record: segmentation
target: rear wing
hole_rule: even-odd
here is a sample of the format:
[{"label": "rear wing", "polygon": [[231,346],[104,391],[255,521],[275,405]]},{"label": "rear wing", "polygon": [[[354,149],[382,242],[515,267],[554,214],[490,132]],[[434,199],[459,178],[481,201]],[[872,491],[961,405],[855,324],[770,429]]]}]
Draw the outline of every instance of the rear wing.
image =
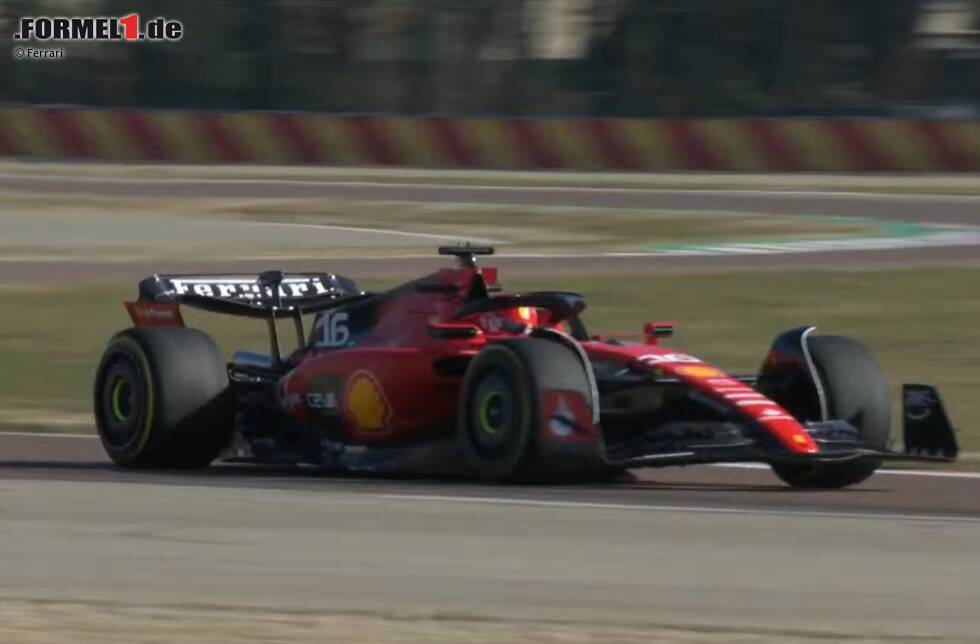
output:
[{"label": "rear wing", "polygon": [[149,302],[181,304],[217,313],[264,319],[272,309],[289,313],[296,310],[306,313],[331,308],[340,300],[365,295],[353,280],[330,273],[306,274],[285,274],[279,271],[270,271],[256,275],[156,275],[142,280],[139,285],[139,302]]},{"label": "rear wing", "polygon": [[339,304],[369,295],[352,280],[332,273],[286,274],[280,271],[270,271],[255,275],[155,275],[140,281],[138,300],[124,303],[135,326],[184,326],[179,306],[183,305],[215,313],[268,320],[273,361],[276,365],[281,363],[276,322],[277,317],[289,317],[294,320],[298,346],[304,343],[303,315],[333,308]]}]

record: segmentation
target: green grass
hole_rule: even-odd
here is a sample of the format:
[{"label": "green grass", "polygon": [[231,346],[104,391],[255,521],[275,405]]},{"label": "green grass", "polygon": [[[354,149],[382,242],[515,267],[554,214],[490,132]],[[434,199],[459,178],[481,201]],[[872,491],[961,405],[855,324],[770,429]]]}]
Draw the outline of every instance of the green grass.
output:
[{"label": "green grass", "polygon": [[[895,392],[902,382],[919,381],[939,385],[967,450],[980,451],[980,396],[976,395],[980,373],[980,268],[849,272],[783,272],[659,276],[655,273],[517,280],[506,283],[509,289],[562,288],[582,291],[591,303],[585,318],[593,332],[639,333],[644,320],[674,320],[679,324],[671,345],[735,371],[755,371],[775,334],[791,326],[812,323],[823,333],[851,335],[872,348]],[[66,413],[84,414],[88,409],[92,372],[105,342],[114,331],[129,324],[120,302],[136,294],[134,284],[86,286],[41,290],[1,290],[6,310],[0,321],[0,351],[5,363],[0,373],[0,419],[27,416],[36,420],[27,425],[43,425],[48,417]],[[226,347],[266,347],[263,324],[190,313],[187,317],[216,335]]]}]

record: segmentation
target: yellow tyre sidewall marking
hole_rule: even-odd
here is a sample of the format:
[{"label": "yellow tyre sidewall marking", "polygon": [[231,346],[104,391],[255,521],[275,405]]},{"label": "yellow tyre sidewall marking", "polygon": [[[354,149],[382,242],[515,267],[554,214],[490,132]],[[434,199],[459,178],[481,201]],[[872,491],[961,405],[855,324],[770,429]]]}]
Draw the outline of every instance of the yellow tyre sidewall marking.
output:
[{"label": "yellow tyre sidewall marking", "polygon": [[534,388],[531,380],[528,367],[517,353],[518,351],[509,347],[499,346],[492,349],[497,352],[515,367],[515,380],[519,390],[518,394],[524,414],[520,422],[521,433],[527,433],[529,442],[535,440],[533,423],[536,419],[535,409],[539,411],[539,405],[535,405],[531,395],[531,389]]},{"label": "yellow tyre sidewall marking", "polygon": [[138,342],[126,335],[117,339],[118,344],[136,355],[144,376],[146,387],[146,411],[144,422],[134,456],[139,454],[144,450],[152,432],[154,413],[154,381],[149,366],[149,360],[147,354]]}]

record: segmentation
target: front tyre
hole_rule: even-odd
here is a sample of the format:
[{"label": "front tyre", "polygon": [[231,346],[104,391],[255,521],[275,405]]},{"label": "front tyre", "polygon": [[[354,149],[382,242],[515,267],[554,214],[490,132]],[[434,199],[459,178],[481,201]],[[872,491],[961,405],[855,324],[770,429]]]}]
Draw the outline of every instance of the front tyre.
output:
[{"label": "front tyre", "polygon": [[[499,341],[484,347],[470,362],[462,383],[457,428],[457,435],[463,457],[470,469],[486,480],[532,482],[610,480],[622,474],[622,470],[608,467],[601,456],[601,440],[591,427],[593,393],[586,367],[574,348],[553,339],[531,337]],[[552,409],[556,396],[565,403],[564,410]],[[571,431],[580,432],[572,441],[567,440]],[[548,420],[543,419],[542,413],[552,414]],[[553,427],[560,424],[558,434]]]},{"label": "front tyre", "polygon": [[197,330],[180,327],[132,328],[116,334],[110,341],[97,368],[94,391],[94,408],[98,433],[106,452],[116,465],[138,468],[194,468],[208,465],[230,440],[233,428],[233,407],[229,401],[227,370],[219,349],[211,338]]},{"label": "front tyre", "polygon": [[503,481],[525,477],[538,463],[535,435],[537,430],[536,411],[537,392],[528,366],[518,348],[511,343],[502,342],[487,346],[474,358],[468,368],[463,382],[457,433],[461,450],[465,459],[481,478],[488,480]]},{"label": "front tyre", "polygon": [[[837,336],[818,336],[807,339],[810,356],[824,390],[829,418],[845,420],[857,429],[864,444],[872,449],[886,450],[890,443],[891,409],[886,381],[870,353],[863,345],[851,339]],[[857,484],[869,478],[882,463],[876,459],[863,459],[853,461],[808,465],[773,464],[773,470],[781,479],[793,487],[827,489],[841,488]],[[800,418],[800,420],[821,420],[817,418]]]}]

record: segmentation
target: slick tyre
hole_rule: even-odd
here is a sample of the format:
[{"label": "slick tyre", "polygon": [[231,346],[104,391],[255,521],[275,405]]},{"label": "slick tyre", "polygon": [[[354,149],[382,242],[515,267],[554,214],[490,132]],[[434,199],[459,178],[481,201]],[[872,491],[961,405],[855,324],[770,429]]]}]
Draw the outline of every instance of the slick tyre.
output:
[{"label": "slick tyre", "polygon": [[[885,379],[870,353],[863,345],[851,339],[837,336],[816,336],[808,339],[808,349],[825,393],[829,418],[846,420],[857,429],[864,443],[873,449],[886,450],[890,444],[891,408]],[[880,461],[863,459],[849,462],[811,465],[791,465],[773,464],[773,470],[782,480],[794,487],[826,489],[842,488],[860,483],[870,477],[880,465]],[[803,418],[800,420],[816,420],[820,419]]]},{"label": "slick tyre", "polygon": [[524,338],[493,343],[484,348],[470,363],[463,380],[457,427],[458,444],[467,464],[482,479],[501,482],[513,482],[553,480],[560,469],[543,459],[540,431],[540,392],[545,389],[581,390],[584,395],[589,395],[582,365],[573,350],[554,341],[540,338]]},{"label": "slick tyre", "polygon": [[132,328],[118,333],[110,340],[97,369],[94,391],[94,408],[98,432],[106,452],[117,465],[135,468],[202,468],[213,461],[232,437],[234,411],[228,393],[228,380],[226,366],[217,345],[210,337],[194,329],[167,328]]}]

